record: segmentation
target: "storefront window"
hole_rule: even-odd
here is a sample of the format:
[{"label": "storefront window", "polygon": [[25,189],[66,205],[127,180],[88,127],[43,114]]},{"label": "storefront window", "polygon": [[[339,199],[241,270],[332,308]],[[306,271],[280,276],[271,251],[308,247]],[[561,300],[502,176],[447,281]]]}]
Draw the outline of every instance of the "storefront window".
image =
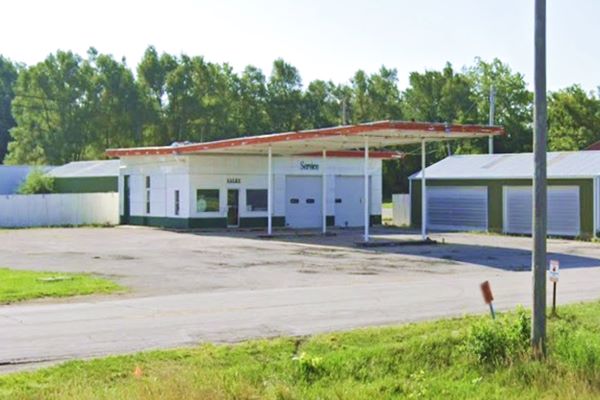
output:
[{"label": "storefront window", "polygon": [[268,205],[268,194],[266,189],[246,189],[246,203],[248,211],[267,211]]},{"label": "storefront window", "polygon": [[197,212],[218,212],[220,207],[219,198],[219,189],[198,189],[196,199],[196,208]]}]

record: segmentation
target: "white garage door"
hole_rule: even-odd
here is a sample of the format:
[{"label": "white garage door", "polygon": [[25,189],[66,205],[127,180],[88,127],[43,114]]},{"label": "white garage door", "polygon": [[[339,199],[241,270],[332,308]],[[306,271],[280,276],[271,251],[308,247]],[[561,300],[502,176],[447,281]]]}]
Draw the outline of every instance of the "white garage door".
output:
[{"label": "white garage door", "polygon": [[315,228],[322,226],[322,181],[321,177],[315,176],[286,176],[286,224],[291,227],[298,228]]},{"label": "white garage door", "polygon": [[[360,176],[337,176],[335,182],[335,225],[342,227],[353,227],[364,226],[364,177]],[[370,182],[369,189],[370,191]]]},{"label": "white garage door", "polygon": [[[552,186],[548,188],[548,215],[547,226],[548,234],[564,236],[576,236],[580,234],[580,211],[579,186]],[[503,187],[503,229],[505,233],[531,234],[532,220],[532,190],[531,186],[525,186],[521,187]]]},{"label": "white garage door", "polygon": [[487,197],[487,187],[462,187],[455,186],[451,187],[427,187],[427,225],[429,229],[436,230],[454,230],[463,231],[474,230],[483,231],[487,230],[488,222]]}]

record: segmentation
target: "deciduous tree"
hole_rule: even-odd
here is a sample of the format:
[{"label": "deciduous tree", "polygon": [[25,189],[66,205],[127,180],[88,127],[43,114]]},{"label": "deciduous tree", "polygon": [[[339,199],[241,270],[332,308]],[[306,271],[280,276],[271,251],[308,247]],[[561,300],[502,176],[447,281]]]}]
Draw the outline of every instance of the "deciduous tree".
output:
[{"label": "deciduous tree", "polygon": [[11,112],[11,104],[14,98],[14,85],[17,79],[18,73],[18,67],[9,60],[0,55],[0,164],[2,161],[6,153],[8,143],[10,139],[9,130],[15,126],[15,122]]}]

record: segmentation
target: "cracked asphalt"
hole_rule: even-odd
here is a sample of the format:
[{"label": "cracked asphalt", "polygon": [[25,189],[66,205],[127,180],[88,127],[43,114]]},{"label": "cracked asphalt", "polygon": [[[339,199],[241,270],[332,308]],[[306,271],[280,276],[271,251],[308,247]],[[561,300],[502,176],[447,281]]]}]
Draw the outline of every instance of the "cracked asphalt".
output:
[{"label": "cracked asphalt", "polygon": [[[529,271],[531,238],[493,235],[453,233],[432,235],[439,245],[359,248],[354,245],[361,239],[361,230],[336,231],[335,236],[299,235],[281,232],[273,239],[259,239],[260,232],[177,232],[141,227],[69,228],[0,230],[0,267],[67,272],[87,272],[111,278],[130,289],[127,293],[111,296],[94,296],[55,300],[49,299],[0,307],[0,370],[6,372],[24,368],[33,368],[64,360],[191,345],[206,341],[233,342],[251,338],[306,334],[376,325],[386,325],[487,311],[479,292],[479,283],[490,279],[499,310],[530,304],[531,275]],[[600,299],[600,244],[563,240],[549,240],[550,259],[559,259],[561,266],[558,303]],[[375,240],[394,240],[416,238],[406,231],[382,228],[373,231]]]}]

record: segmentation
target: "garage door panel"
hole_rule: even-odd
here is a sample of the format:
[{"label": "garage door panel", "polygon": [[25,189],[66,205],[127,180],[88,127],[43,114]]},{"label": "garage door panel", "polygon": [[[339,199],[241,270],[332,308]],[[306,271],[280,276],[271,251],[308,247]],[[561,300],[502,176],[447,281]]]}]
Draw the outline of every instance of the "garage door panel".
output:
[{"label": "garage door panel", "polygon": [[514,188],[505,188],[504,193],[504,215],[504,232],[508,233],[527,234],[531,234],[532,206],[531,187],[518,187]]},{"label": "garage door panel", "polygon": [[[572,236],[576,236],[580,234],[580,209],[579,186],[548,187],[548,209],[547,230],[549,235]],[[503,231],[507,233],[527,234],[531,234],[532,230],[532,186],[525,187],[504,187],[503,191],[504,195],[504,222]]]},{"label": "garage door panel", "polygon": [[[335,185],[335,225],[342,227],[355,227],[364,226],[364,177],[360,176],[336,176]],[[371,191],[371,185],[369,182],[369,191]]]},{"label": "garage door panel", "polygon": [[298,228],[316,228],[321,226],[322,222],[322,178],[318,176],[286,176],[286,224],[291,227]]},{"label": "garage door panel", "polygon": [[487,187],[429,187],[427,190],[427,224],[430,229],[437,230],[487,230]]},{"label": "garage door panel", "polygon": [[548,195],[548,231],[550,234],[576,236],[580,234],[580,209],[579,188],[576,186],[567,188],[550,188]]}]

